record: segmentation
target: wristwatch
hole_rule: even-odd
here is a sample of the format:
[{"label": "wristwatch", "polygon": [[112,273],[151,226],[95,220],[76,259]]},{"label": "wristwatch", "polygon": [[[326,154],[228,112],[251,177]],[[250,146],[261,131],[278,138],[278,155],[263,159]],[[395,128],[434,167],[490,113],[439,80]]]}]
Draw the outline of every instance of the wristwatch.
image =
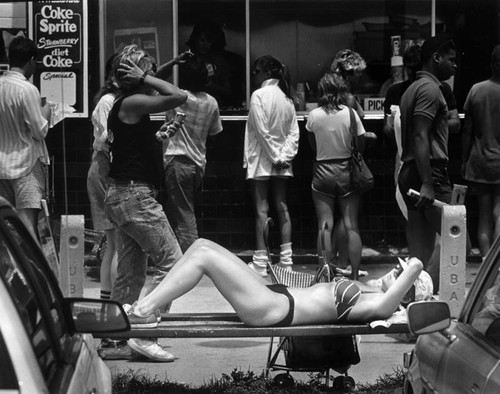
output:
[{"label": "wristwatch", "polygon": [[143,75],[140,77],[139,81],[139,85],[143,85],[145,81],[145,77],[148,75],[153,75],[152,70],[146,70],[148,71],[144,71]]}]

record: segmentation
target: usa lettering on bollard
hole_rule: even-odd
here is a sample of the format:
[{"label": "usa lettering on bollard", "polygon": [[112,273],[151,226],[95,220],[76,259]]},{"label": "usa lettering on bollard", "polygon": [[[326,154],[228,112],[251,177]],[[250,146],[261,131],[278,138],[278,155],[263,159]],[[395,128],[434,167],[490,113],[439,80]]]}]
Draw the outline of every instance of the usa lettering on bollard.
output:
[{"label": "usa lettering on bollard", "polygon": [[60,257],[60,265],[61,279],[60,284],[62,292],[66,297],[83,297],[84,256],[84,215],[61,215]]},{"label": "usa lettering on bollard", "polygon": [[447,302],[450,308],[451,317],[458,317],[465,298],[466,266],[466,210],[464,205],[442,205],[442,212],[441,241],[439,299]]}]

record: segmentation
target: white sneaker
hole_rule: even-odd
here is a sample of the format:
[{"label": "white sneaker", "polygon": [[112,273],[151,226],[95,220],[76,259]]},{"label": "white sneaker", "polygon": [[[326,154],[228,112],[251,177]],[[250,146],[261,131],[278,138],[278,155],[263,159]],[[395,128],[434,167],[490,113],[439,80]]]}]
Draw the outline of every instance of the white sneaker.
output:
[{"label": "white sneaker", "polygon": [[257,265],[252,262],[251,262],[247,264],[251,269],[259,275],[263,277],[267,277],[267,266],[262,267]]},{"label": "white sneaker", "polygon": [[175,360],[175,356],[165,350],[158,344],[156,340],[143,339],[137,338],[132,338],[128,340],[128,344],[130,348],[148,358],[155,361],[160,362],[171,362]]}]

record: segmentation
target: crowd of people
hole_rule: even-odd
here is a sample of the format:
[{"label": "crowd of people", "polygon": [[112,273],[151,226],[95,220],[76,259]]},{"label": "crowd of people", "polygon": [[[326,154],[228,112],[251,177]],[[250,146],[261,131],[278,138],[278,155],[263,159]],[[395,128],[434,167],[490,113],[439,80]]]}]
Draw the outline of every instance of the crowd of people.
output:
[{"label": "crowd of people", "polygon": [[[390,317],[422,270],[437,271],[441,212],[432,203],[436,199],[449,204],[453,192],[447,169],[449,134],[461,130],[453,92],[445,81],[456,73],[456,52],[453,38],[443,35],[429,38],[420,46],[411,46],[404,55],[407,80],[389,87],[385,104],[384,133],[396,141],[395,198],[407,222],[406,234],[411,258],[408,267],[385,293],[366,293],[358,280],[362,246],[358,219],[364,188],[353,181],[353,150],[361,140],[378,138],[363,127],[363,110],[352,91],[366,64],[361,55],[347,48],[338,52],[328,72],[318,81],[318,106],[307,115],[306,131],[315,156],[311,188],[318,224],[318,255],[321,248],[321,232],[326,223],[325,247],[327,263],[350,266],[350,277],[305,289],[266,286],[268,259],[263,235],[271,203],[277,215],[280,235],[280,267],[293,271],[292,228],[287,202],[287,184],[293,176],[293,162],[299,147],[299,131],[288,67],[269,54],[255,59],[251,69],[254,86],[245,130],[243,162],[255,213],[255,252],[248,266],[220,245],[199,238],[194,203],[206,166],[206,140],[223,131],[218,106],[230,81],[215,73],[224,65],[220,36],[200,24],[189,39],[190,49],[157,68],[154,59],[138,45],[130,45],[107,59],[105,87],[96,95],[92,121],[94,138],[92,159],[87,179],[94,229],[105,232],[108,246],[101,267],[101,296],[125,304],[133,327],[156,327],[161,312],[168,311],[171,302],[194,287],[206,274],[246,324],[254,326],[277,326],[316,323],[355,322]],[[44,172],[48,155],[44,139],[48,131],[49,109],[28,79],[36,69],[37,49],[30,39],[18,36],[9,45],[10,70],[0,78],[0,194],[14,204],[30,229],[37,235],[37,215],[45,190]],[[466,100],[463,132],[463,175],[479,202],[479,247],[483,257],[500,231],[500,144],[496,128],[500,98],[500,46],[496,46],[491,57],[492,78],[473,86]],[[126,341],[102,339],[98,352],[104,359],[130,358],[137,352],[157,361],[171,362],[176,358],[154,340],[133,338]],[[159,130],[149,114],[166,112],[165,124]],[[175,65],[179,68],[179,87],[166,81]],[[144,290],[148,260],[154,272],[150,287]],[[416,199],[407,195],[410,188],[420,192]],[[334,220],[336,206],[341,214]],[[218,82],[223,89],[213,89]],[[147,295],[139,300],[142,290]]]}]

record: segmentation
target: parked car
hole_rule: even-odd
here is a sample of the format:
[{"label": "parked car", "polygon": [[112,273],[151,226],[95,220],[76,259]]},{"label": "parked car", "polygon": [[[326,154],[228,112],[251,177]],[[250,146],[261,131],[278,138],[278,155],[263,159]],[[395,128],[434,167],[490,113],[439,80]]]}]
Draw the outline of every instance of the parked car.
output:
[{"label": "parked car", "polygon": [[459,318],[451,323],[449,309],[445,302],[428,302],[411,304],[408,309],[408,315],[410,330],[419,336],[413,351],[404,355],[404,361],[407,371],[404,393],[500,393],[500,236],[494,243],[480,268],[476,278],[467,295]]},{"label": "parked car", "polygon": [[97,354],[91,334],[99,332],[116,332],[131,329],[127,317],[121,306],[116,302],[93,299],[64,298],[55,276],[49,266],[38,243],[24,225],[14,210],[4,198],[0,199],[0,393],[111,393],[112,384],[110,371]]}]

